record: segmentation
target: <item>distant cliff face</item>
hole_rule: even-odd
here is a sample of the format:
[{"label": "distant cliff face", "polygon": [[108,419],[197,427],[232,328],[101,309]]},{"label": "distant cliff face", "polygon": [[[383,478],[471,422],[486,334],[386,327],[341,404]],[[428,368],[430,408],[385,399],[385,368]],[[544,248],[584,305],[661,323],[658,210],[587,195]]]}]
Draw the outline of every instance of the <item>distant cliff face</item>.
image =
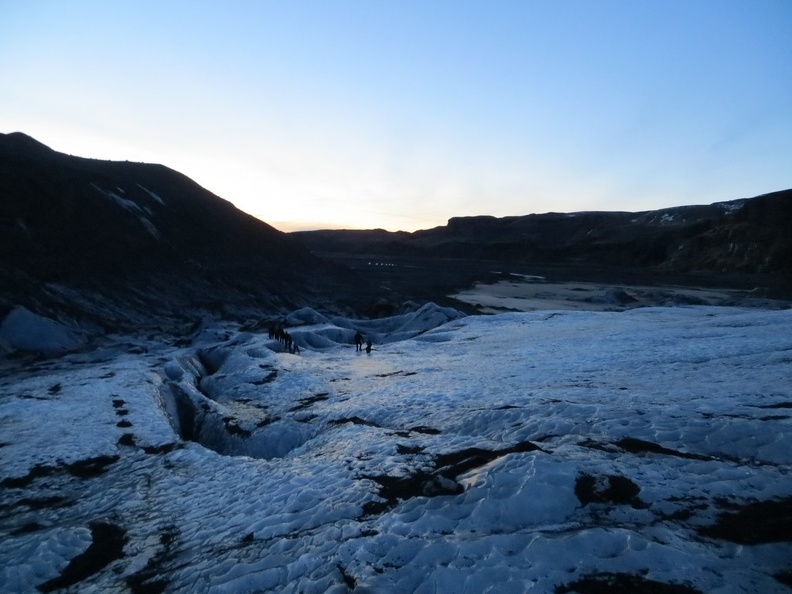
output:
[{"label": "distant cliff face", "polygon": [[262,311],[290,309],[309,303],[328,303],[355,296],[344,288],[355,283],[349,271],[323,263],[292,238],[242,212],[179,173],[160,165],[92,160],[60,154],[20,133],[0,135],[0,310],[18,306],[91,316],[101,324],[111,320],[121,323],[158,315],[192,318],[201,310],[240,317]]},{"label": "distant cliff face", "polygon": [[638,213],[616,213],[590,212],[567,214],[550,214],[500,219],[452,219],[444,230],[426,234],[422,239],[441,251],[450,245],[464,243],[480,256],[558,264],[587,264],[605,266],[649,267],[676,272],[750,273],[792,272],[792,190],[749,199],[702,206],[690,206]]},{"label": "distant cliff face", "polygon": [[396,255],[489,260],[517,263],[637,268],[678,273],[696,272],[754,274],[774,273],[785,274],[792,272],[792,189],[753,198],[713,204],[708,206],[687,206],[639,213],[609,212],[554,213],[503,218],[485,217],[451,218],[446,226],[413,233],[326,231],[293,233],[307,247],[317,253],[362,253],[392,257]]},{"label": "distant cliff face", "polygon": [[[446,226],[412,233],[388,233],[384,231],[323,231],[293,233],[301,243],[314,252],[369,272],[373,280],[405,284],[431,291],[474,280],[485,270],[521,270],[529,273],[549,267],[570,275],[592,275],[614,279],[628,275],[633,280],[641,276],[649,280],[657,276],[680,281],[695,282],[704,278],[711,283],[769,286],[786,294],[792,294],[792,189],[753,198],[702,206],[688,206],[636,213],[622,212],[585,212],[566,214],[555,213],[499,218],[486,216],[451,218]],[[407,261],[415,274],[409,277],[408,267],[387,274],[367,268],[367,260]]]}]

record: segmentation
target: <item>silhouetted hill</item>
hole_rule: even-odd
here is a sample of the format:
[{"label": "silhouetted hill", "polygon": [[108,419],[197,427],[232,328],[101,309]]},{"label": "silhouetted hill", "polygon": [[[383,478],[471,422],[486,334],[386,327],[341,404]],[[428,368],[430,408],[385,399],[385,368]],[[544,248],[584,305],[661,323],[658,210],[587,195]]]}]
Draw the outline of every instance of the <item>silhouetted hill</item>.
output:
[{"label": "silhouetted hill", "polygon": [[531,274],[551,274],[561,278],[650,281],[654,278],[681,283],[771,287],[772,291],[789,292],[792,285],[792,189],[752,198],[701,206],[686,206],[646,212],[583,212],[567,214],[554,213],[498,218],[487,216],[451,218],[446,226],[410,233],[380,231],[316,231],[291,234],[314,253],[350,265],[380,281],[388,278],[397,287],[412,283],[413,288],[432,292],[442,287],[479,279],[484,270],[506,270]]},{"label": "silhouetted hill", "polygon": [[364,307],[368,296],[346,289],[360,284],[349,270],[322,262],[292,238],[236,208],[179,173],[160,165],[85,159],[58,153],[22,133],[0,134],[0,314],[17,305],[52,314],[88,318],[105,327],[128,324],[193,321],[205,312],[239,318],[283,311],[310,304],[315,307]]},{"label": "silhouetted hill", "polygon": [[147,327],[178,331],[208,315],[245,319],[277,314],[304,306],[327,310],[376,314],[393,312],[393,304],[404,298],[444,302],[444,296],[497,270],[578,279],[704,283],[748,287],[758,286],[792,294],[792,190],[744,200],[639,213],[588,213],[452,218],[446,226],[413,233],[381,231],[326,231],[285,234],[242,212],[179,173],[160,165],[87,159],[58,153],[22,133],[0,134],[0,318],[17,305],[55,318],[88,321],[105,330]]}]

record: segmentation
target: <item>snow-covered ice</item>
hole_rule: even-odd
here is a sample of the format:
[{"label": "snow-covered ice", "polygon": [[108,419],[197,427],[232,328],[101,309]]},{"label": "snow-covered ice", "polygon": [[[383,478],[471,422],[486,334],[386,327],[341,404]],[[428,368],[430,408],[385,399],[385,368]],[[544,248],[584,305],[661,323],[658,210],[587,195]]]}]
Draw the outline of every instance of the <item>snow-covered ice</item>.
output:
[{"label": "snow-covered ice", "polygon": [[13,309],[0,324],[0,353],[19,349],[47,353],[63,353],[83,347],[87,342],[87,338],[81,330],[75,326],[71,327],[63,323],[34,313],[21,306]]},{"label": "snow-covered ice", "polygon": [[[205,328],[188,346],[174,346],[139,337],[111,337],[98,349],[45,359],[4,360],[0,391],[0,591],[161,592],[586,592],[609,582],[613,591],[639,591],[659,582],[678,592],[786,592],[792,579],[792,311],[707,307],[642,308],[623,312],[541,311],[469,318],[429,305],[415,313],[379,321],[331,319],[305,309],[287,319],[301,355],[290,355],[266,335],[230,327]],[[356,353],[351,341],[357,329],[375,341],[373,353]]]}]

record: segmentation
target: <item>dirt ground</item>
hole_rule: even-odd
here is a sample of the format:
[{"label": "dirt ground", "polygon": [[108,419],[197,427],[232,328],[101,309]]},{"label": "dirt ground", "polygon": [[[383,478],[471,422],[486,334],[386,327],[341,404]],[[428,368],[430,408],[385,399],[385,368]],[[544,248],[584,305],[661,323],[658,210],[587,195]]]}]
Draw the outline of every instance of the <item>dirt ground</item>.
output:
[{"label": "dirt ground", "polygon": [[752,291],[729,289],[701,288],[685,286],[642,286],[591,282],[549,281],[545,277],[510,274],[506,279],[491,283],[477,283],[474,287],[451,294],[449,297],[475,307],[480,313],[497,313],[507,311],[564,310],[611,311],[622,311],[638,307],[681,305],[704,305],[758,307],[778,309],[792,307],[792,302],[766,298]]}]

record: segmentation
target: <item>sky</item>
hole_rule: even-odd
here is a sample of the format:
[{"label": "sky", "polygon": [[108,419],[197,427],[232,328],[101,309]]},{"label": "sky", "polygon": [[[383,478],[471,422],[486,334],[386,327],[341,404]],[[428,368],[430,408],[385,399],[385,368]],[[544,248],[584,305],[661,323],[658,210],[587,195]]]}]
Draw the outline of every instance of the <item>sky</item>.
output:
[{"label": "sky", "polygon": [[743,198],[792,187],[792,2],[785,0],[281,0],[0,0],[0,133],[24,132],[58,151],[91,158],[162,163],[185,174],[239,208],[284,231],[325,228],[379,228],[410,231],[443,225],[452,216],[488,215],[501,216],[589,210],[638,211]]}]

